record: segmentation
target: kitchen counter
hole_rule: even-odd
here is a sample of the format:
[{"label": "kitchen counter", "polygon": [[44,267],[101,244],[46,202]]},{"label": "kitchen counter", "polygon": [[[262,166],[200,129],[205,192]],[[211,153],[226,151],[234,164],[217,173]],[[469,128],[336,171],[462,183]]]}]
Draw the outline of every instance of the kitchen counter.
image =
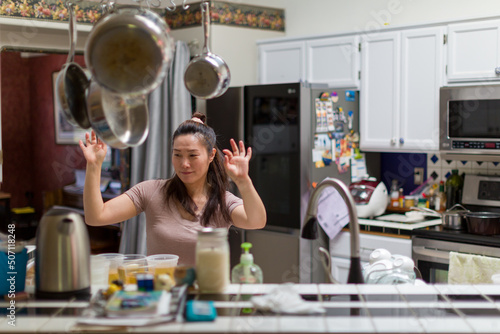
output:
[{"label": "kitchen counter", "polygon": [[4,315],[0,321],[0,333],[39,333],[96,332],[119,333],[129,332],[144,333],[272,333],[303,333],[307,332],[356,333],[500,333],[500,285],[426,285],[422,286],[402,285],[343,285],[321,284],[296,284],[296,288],[303,298],[314,305],[320,305],[327,311],[323,314],[309,315],[294,315],[278,314],[256,311],[249,300],[250,296],[268,293],[278,286],[271,284],[261,285],[231,285],[223,295],[189,295],[191,299],[214,300],[218,315],[216,321],[195,323],[175,322],[146,327],[91,328],[78,325],[77,321],[89,303],[85,301],[40,301],[32,300],[16,302],[16,327],[8,325],[7,311],[8,301],[1,301],[0,312]]}]

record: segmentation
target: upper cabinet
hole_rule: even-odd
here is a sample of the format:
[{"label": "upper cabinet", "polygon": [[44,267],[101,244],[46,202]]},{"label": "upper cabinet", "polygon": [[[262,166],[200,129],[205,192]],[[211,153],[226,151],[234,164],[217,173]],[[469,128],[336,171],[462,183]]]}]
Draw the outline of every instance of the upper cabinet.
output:
[{"label": "upper cabinet", "polygon": [[331,87],[354,88],[359,88],[359,36],[354,36],[338,37],[317,39],[306,42],[307,60],[307,81],[313,83],[325,83]]},{"label": "upper cabinet", "polygon": [[352,88],[357,89],[359,85],[359,36],[353,36],[316,38],[303,41],[287,41],[271,43],[264,43],[259,45],[259,83],[263,84],[295,82],[302,81],[325,84],[333,88]]},{"label": "upper cabinet", "polygon": [[442,83],[443,63],[443,28],[435,27],[369,34],[365,36],[361,50],[360,138],[360,146],[362,150],[373,151],[420,151],[437,150],[439,146],[439,121],[438,117],[439,89]]},{"label": "upper cabinet", "polygon": [[449,83],[465,81],[473,81],[496,80],[500,80],[500,20],[487,20],[474,22],[451,24],[448,27],[448,48],[447,79]]},{"label": "upper cabinet", "polygon": [[296,42],[283,42],[259,45],[259,83],[264,84],[297,82],[305,80],[306,58],[304,41],[298,41]]}]

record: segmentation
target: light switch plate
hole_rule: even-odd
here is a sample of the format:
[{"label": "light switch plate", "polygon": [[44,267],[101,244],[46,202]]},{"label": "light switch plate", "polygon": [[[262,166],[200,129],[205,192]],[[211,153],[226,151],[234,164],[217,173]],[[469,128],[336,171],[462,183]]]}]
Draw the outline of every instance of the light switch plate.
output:
[{"label": "light switch plate", "polygon": [[414,170],[414,183],[415,185],[419,185],[423,183],[424,175],[424,168],[422,167],[415,167]]}]

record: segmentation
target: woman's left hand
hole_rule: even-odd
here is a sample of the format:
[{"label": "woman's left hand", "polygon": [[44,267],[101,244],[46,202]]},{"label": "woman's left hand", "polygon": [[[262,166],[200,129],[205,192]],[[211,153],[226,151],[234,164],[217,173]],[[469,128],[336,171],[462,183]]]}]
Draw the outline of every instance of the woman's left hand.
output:
[{"label": "woman's left hand", "polygon": [[225,154],[224,161],[224,165],[227,172],[231,179],[236,182],[240,179],[248,178],[249,163],[252,153],[250,146],[246,151],[243,141],[239,141],[239,149],[233,138],[230,141],[232,152],[228,149],[224,149],[223,152]]}]

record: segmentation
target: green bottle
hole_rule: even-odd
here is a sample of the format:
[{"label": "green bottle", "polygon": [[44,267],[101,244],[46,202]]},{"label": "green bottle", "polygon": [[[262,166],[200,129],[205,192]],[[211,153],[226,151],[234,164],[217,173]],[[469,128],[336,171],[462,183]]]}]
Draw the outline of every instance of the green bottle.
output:
[{"label": "green bottle", "polygon": [[446,181],[446,198],[447,196],[446,204],[446,208],[449,209],[454,205],[461,202],[462,195],[463,181],[462,177],[458,174],[458,170],[454,169],[451,174]]},{"label": "green bottle", "polygon": [[254,263],[253,255],[249,253],[249,249],[253,246],[251,243],[246,242],[241,244],[241,246],[244,251],[241,255],[240,259],[240,263],[235,266],[232,270],[231,277],[232,275],[232,283],[241,284],[253,284],[251,283],[259,284],[263,283],[263,275],[262,271],[260,267]]}]

